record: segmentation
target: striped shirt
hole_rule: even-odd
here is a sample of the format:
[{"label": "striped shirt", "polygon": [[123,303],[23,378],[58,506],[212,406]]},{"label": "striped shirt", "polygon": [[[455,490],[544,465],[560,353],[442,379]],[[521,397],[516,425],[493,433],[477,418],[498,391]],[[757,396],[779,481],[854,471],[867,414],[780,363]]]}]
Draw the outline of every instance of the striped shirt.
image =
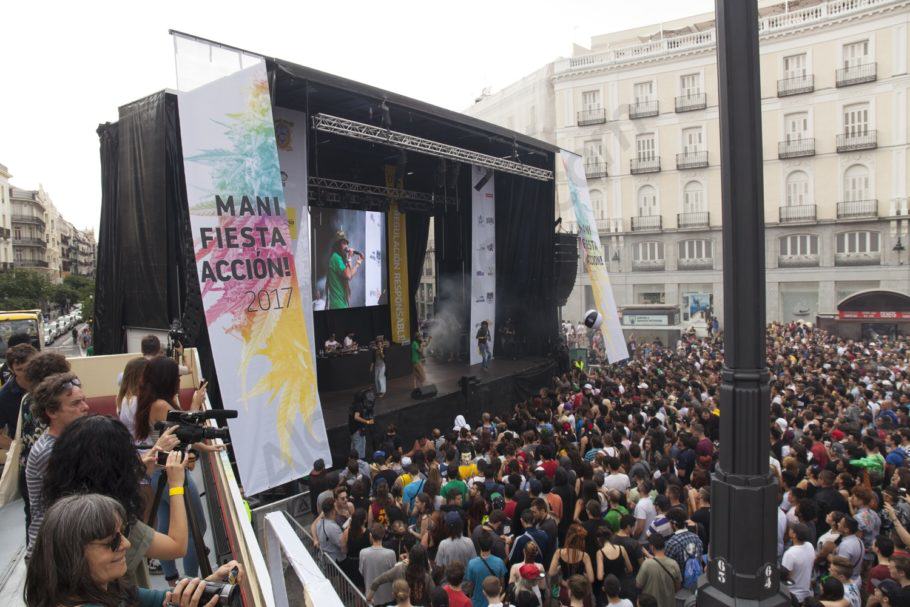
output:
[{"label": "striped shirt", "polygon": [[27,462],[25,475],[30,505],[31,521],[27,531],[28,546],[27,553],[30,556],[45,514],[45,507],[43,497],[43,480],[56,438],[48,432],[44,432],[31,449]]}]

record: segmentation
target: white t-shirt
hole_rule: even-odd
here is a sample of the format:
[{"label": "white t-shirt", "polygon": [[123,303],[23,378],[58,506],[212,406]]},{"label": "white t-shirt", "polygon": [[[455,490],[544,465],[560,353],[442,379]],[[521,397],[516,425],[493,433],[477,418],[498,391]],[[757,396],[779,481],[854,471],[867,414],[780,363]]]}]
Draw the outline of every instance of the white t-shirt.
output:
[{"label": "white t-shirt", "polygon": [[645,520],[645,524],[642,532],[639,538],[640,542],[647,540],[648,530],[656,516],[656,510],[654,507],[650,496],[644,496],[639,499],[634,509],[634,518],[638,520]]},{"label": "white t-shirt", "polygon": [[617,474],[611,474],[605,477],[603,487],[608,490],[611,489],[615,489],[624,494],[631,486],[628,475],[622,473]]},{"label": "white t-shirt", "polygon": [[786,514],[779,508],[777,510],[778,514],[777,529],[777,541],[778,555],[782,555],[784,550],[785,540],[788,522]]},{"label": "white t-shirt", "polygon": [[812,595],[811,584],[811,578],[815,557],[815,551],[811,544],[806,542],[800,545],[795,545],[786,550],[782,559],[782,566],[790,572],[789,579],[793,582],[789,588],[790,592],[801,602]]}]

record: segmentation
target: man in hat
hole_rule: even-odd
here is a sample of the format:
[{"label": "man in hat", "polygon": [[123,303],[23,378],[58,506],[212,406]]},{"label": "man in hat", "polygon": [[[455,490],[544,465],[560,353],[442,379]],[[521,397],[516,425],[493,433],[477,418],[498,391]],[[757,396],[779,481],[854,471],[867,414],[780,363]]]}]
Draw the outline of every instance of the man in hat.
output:
[{"label": "man in hat", "polygon": [[341,309],[349,307],[350,289],[350,281],[364,261],[363,255],[350,247],[345,233],[339,230],[336,234],[329,261],[326,277],[326,286],[328,309]]}]

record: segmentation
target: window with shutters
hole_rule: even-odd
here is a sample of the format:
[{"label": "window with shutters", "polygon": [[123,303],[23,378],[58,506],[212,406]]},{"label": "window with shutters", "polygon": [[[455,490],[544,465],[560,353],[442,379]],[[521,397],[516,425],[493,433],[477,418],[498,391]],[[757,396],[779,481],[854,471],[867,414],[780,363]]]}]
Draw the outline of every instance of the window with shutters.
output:
[{"label": "window with shutters", "polygon": [[807,75],[807,55],[804,53],[784,57],[783,64],[784,78],[800,78]]},{"label": "window with shutters", "polygon": [[679,242],[679,259],[685,261],[697,261],[710,260],[712,257],[712,241],[705,239],[694,239]]},{"label": "window with shutters", "polygon": [[843,45],[842,59],[844,68],[854,67],[865,64],[869,62],[869,40],[863,40]]},{"label": "window with shutters", "polygon": [[603,146],[601,140],[591,140],[584,143],[584,157],[586,165],[594,165],[603,161]]},{"label": "window with shutters", "polygon": [[592,189],[589,194],[592,208],[595,219],[601,220],[607,219],[606,206],[603,199],[603,195],[601,191],[597,189]]},{"label": "window with shutters", "polygon": [[582,101],[583,109],[587,110],[600,109],[602,106],[601,101],[600,90],[590,90],[582,92]]},{"label": "window with shutters", "polygon": [[812,204],[810,195],[809,178],[807,174],[803,171],[793,171],[787,176],[786,183],[786,202],[787,206],[799,206]]},{"label": "window with shutters", "polygon": [[697,181],[690,181],[685,185],[683,193],[683,213],[693,213],[705,211],[704,189],[701,183]]},{"label": "window with shutters", "polygon": [[656,159],[656,145],[654,133],[645,133],[637,136],[636,139],[636,149],[637,159],[640,161],[650,161]]},{"label": "window with shutters", "polygon": [[680,95],[684,97],[689,97],[697,95],[701,93],[701,79],[700,74],[697,73],[693,74],[688,74],[680,76]]},{"label": "window with shutters", "polygon": [[651,101],[654,96],[654,85],[653,81],[634,83],[633,90],[634,103],[643,103]]},{"label": "window with shutters", "polygon": [[786,114],[784,122],[785,126],[785,141],[788,143],[799,141],[810,137],[809,133],[808,122],[808,112],[799,112],[797,113]]},{"label": "window with shutters", "polygon": [[659,241],[636,242],[633,248],[634,261],[641,262],[659,262],[664,260],[664,252],[663,243]]},{"label": "window with shutters", "polygon": [[650,185],[646,185],[639,188],[638,201],[638,217],[656,216],[660,214],[658,209],[657,194],[656,188]]},{"label": "window with shutters", "polygon": [[870,186],[869,171],[865,165],[856,164],[851,166],[845,171],[844,178],[844,202],[867,200],[871,199]]},{"label": "window with shutters", "polygon": [[844,109],[843,122],[845,137],[860,137],[868,134],[869,128],[869,103],[859,103],[846,106]]},{"label": "window with shutters", "polygon": [[699,152],[703,150],[703,129],[700,127],[685,128],[682,133],[683,137],[683,153],[688,154]]},{"label": "window with shutters", "polygon": [[779,252],[782,257],[803,256],[814,256],[818,255],[818,239],[817,235],[809,234],[797,234],[783,237],[779,239]]},{"label": "window with shutters", "polygon": [[836,254],[841,255],[872,254],[880,254],[880,233],[871,231],[856,231],[852,232],[843,232],[836,235]]}]

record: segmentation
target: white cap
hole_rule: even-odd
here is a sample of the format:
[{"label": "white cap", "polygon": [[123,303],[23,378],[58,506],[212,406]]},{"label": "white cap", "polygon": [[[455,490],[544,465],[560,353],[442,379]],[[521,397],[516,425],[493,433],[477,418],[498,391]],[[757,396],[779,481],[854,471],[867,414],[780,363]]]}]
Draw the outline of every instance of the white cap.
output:
[{"label": "white cap", "polygon": [[412,462],[411,458],[407,456],[403,456],[401,459],[401,465],[404,469],[405,468],[409,467],[412,463]]},{"label": "white cap", "polygon": [[593,389],[593,387],[590,383],[586,383],[585,385],[584,383],[583,389],[587,389],[589,390]]}]

